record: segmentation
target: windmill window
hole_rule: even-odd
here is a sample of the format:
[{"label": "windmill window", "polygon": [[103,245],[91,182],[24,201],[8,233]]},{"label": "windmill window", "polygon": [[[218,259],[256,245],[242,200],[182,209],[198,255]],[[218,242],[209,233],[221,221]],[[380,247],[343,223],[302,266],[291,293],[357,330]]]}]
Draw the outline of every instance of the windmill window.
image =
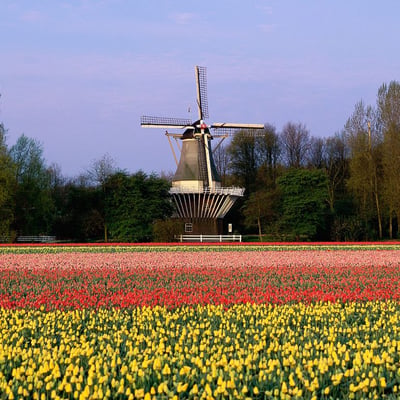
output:
[{"label": "windmill window", "polygon": [[193,224],[191,223],[185,223],[185,233],[189,233],[193,232]]}]

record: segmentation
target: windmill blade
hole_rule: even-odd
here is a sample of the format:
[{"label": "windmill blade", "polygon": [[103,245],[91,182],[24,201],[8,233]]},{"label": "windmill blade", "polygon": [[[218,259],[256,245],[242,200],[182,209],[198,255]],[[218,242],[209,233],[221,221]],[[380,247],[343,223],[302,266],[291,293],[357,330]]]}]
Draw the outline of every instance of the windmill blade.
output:
[{"label": "windmill blade", "polygon": [[186,128],[190,128],[192,124],[191,119],[177,118],[162,117],[146,116],[141,116],[141,126],[151,128],[182,128],[180,129]]},{"label": "windmill blade", "polygon": [[246,130],[230,128],[222,128],[218,129],[214,129],[212,134],[212,138],[230,137],[239,134],[248,137],[261,137],[265,134],[263,130],[257,129],[246,129]]},{"label": "windmill blade", "polygon": [[202,120],[208,118],[208,105],[207,92],[207,88],[206,67],[196,66],[195,69],[196,74],[197,94],[197,100],[198,108],[199,120]]},{"label": "windmill blade", "polygon": [[213,123],[210,127],[213,129],[227,128],[234,129],[263,129],[266,127],[262,124],[256,124],[236,123]]},{"label": "windmill blade", "polygon": [[245,131],[246,135],[251,136],[262,136],[264,133],[261,131],[265,128],[263,124],[251,124],[229,123],[213,123],[210,127],[213,131],[213,137],[222,137],[233,136],[241,131]]}]

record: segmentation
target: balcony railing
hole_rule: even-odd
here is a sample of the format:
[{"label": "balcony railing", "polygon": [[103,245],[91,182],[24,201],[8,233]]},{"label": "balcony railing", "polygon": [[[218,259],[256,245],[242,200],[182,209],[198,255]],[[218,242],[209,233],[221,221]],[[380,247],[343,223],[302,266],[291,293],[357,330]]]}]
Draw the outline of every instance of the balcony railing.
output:
[{"label": "balcony railing", "polygon": [[219,194],[237,196],[241,197],[244,193],[245,189],[237,187],[226,187],[210,188],[188,187],[172,187],[169,192],[172,194],[187,193],[196,193],[215,194]]}]

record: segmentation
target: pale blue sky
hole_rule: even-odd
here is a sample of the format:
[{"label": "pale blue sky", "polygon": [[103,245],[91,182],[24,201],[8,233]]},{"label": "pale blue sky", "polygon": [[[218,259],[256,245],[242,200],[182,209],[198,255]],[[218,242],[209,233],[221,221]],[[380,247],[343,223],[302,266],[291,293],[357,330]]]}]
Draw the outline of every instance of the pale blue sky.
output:
[{"label": "pale blue sky", "polygon": [[118,166],[132,172],[142,169],[147,172],[175,171],[175,163],[162,130],[140,128],[139,117],[144,114],[175,117],[189,117],[188,108],[195,110],[195,88],[194,65],[207,66],[210,122],[235,122],[268,123],[275,125],[279,132],[287,121],[305,123],[312,136],[330,136],[341,130],[359,100],[374,106],[379,85],[400,79],[399,22],[400,4],[398,0],[379,1],[343,0],[287,0],[216,0],[210,1],[168,0],[0,0],[0,119],[8,129],[8,142],[11,146],[22,133],[39,140],[43,145],[47,163],[57,162],[65,175],[72,176],[84,171],[92,162],[107,153],[114,158]]}]

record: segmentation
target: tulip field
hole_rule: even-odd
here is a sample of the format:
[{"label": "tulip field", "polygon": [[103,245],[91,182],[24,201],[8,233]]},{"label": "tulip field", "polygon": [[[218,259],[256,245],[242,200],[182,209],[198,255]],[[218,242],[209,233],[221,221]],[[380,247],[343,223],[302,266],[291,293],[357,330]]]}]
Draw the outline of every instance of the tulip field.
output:
[{"label": "tulip field", "polygon": [[116,246],[0,246],[0,399],[316,399],[400,399],[400,243],[386,245],[288,245]]}]

